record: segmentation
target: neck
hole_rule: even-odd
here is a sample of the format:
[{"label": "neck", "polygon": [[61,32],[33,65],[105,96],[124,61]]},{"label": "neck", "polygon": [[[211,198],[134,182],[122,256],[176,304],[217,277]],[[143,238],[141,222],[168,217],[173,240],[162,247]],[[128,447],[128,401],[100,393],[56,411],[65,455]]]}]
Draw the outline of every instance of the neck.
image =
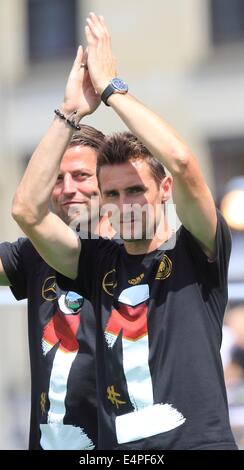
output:
[{"label": "neck", "polygon": [[102,237],[106,237],[110,239],[112,239],[115,234],[115,232],[113,228],[110,223],[109,219],[107,215],[105,215],[100,218],[98,226],[96,228],[95,233]]},{"label": "neck", "polygon": [[129,240],[131,241],[124,240],[124,245],[126,250],[128,254],[134,255],[138,255],[150,253],[158,248],[170,238],[172,234],[172,229],[167,225],[169,224],[165,224],[163,231],[160,232],[160,238],[158,234],[158,233],[152,238],[154,239],[136,240]]}]

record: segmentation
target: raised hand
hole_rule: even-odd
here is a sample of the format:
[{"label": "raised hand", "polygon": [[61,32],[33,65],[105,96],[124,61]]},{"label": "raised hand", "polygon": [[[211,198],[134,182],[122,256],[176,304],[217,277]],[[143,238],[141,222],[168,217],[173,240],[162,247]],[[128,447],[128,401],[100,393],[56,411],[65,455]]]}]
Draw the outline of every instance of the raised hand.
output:
[{"label": "raised hand", "polygon": [[116,71],[115,60],[112,53],[111,42],[111,38],[103,17],[95,15],[94,13],[90,13],[87,19],[87,24],[85,27],[85,32],[88,46],[87,49],[88,54],[87,61],[90,76],[94,89],[100,94],[102,93],[112,78],[116,77]]},{"label": "raised hand", "polygon": [[76,57],[73,64],[67,83],[65,91],[64,101],[62,105],[62,109],[66,114],[70,114],[76,111],[80,117],[93,113],[96,109],[100,103],[100,96],[95,90],[90,77],[87,65],[87,51],[84,52],[82,46],[79,46]]}]

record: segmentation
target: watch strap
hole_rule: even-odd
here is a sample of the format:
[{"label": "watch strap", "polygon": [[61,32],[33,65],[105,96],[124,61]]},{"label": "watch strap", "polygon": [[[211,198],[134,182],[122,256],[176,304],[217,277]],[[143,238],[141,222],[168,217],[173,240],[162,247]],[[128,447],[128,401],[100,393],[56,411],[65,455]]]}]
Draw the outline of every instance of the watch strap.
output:
[{"label": "watch strap", "polygon": [[105,104],[105,105],[109,106],[109,104],[107,102],[108,99],[115,91],[114,87],[109,83],[108,85],[102,93],[101,95],[101,99]]}]

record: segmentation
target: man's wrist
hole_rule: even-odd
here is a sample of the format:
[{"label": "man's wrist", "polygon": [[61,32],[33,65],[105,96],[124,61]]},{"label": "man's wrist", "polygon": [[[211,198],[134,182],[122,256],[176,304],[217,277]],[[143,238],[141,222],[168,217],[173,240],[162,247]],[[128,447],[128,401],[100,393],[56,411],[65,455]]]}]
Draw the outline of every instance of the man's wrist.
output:
[{"label": "man's wrist", "polygon": [[110,79],[109,79],[105,81],[100,84],[99,85],[96,90],[99,95],[101,96],[101,95],[110,82],[112,78]]},{"label": "man's wrist", "polygon": [[114,77],[107,85],[104,89],[101,94],[101,99],[108,107],[109,105],[108,101],[111,95],[116,94],[126,94],[128,91],[128,86],[126,82],[120,78],[118,77]]},{"label": "man's wrist", "polygon": [[63,102],[64,103],[61,103],[58,109],[66,116],[69,117],[67,116],[75,115],[76,117],[75,121],[78,123],[79,123],[81,119],[86,115],[80,111],[80,110],[73,107],[68,106],[68,105]]},{"label": "man's wrist", "polygon": [[63,106],[59,106],[61,107],[54,110],[55,115],[59,118],[57,119],[59,119],[65,123],[71,128],[74,130],[80,130],[81,128],[79,124],[80,121],[82,116],[78,112],[78,110],[74,110],[73,112],[69,112],[67,113],[66,109],[68,109]]}]

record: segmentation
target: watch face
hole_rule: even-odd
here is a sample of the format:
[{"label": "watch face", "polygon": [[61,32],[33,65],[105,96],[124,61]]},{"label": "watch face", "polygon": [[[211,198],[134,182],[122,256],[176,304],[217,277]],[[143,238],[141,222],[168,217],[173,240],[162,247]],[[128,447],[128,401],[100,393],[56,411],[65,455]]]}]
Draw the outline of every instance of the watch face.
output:
[{"label": "watch face", "polygon": [[127,83],[125,83],[122,79],[115,77],[117,78],[112,79],[111,82],[112,85],[115,89],[116,90],[123,93],[124,92],[125,94],[128,90],[128,86]]}]

